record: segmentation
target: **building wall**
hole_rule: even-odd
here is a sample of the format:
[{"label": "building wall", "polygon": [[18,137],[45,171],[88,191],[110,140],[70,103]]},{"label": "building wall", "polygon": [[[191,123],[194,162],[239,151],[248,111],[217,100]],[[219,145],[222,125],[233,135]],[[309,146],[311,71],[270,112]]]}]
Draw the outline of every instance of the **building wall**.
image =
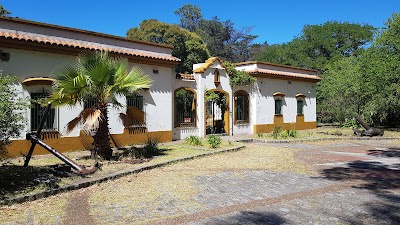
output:
[{"label": "building wall", "polygon": [[[134,65],[138,66],[153,79],[153,86],[147,91],[140,91],[137,93],[144,96],[144,110],[146,113],[147,132],[160,135],[163,141],[172,141],[172,99],[173,87],[172,83],[173,79],[171,67],[149,65],[129,63],[128,70]],[[9,52],[11,56],[9,62],[1,62],[0,66],[3,70],[5,74],[9,74],[17,76],[20,82],[29,77],[52,77],[53,71],[60,67],[67,65],[74,65],[76,57],[75,56],[41,52],[25,50],[2,48],[3,51]],[[57,149],[62,151],[73,150],[78,150],[86,148],[84,141],[88,137],[82,136],[79,127],[67,134],[65,130],[65,125],[79,114],[83,107],[79,104],[75,107],[61,107],[56,109],[55,127],[59,130],[60,136],[47,137],[46,142]],[[142,131],[141,134],[128,131],[124,128],[119,118],[119,113],[126,111],[126,108],[117,110],[109,106],[109,114],[110,132],[120,139],[119,144],[124,145],[146,141]],[[25,109],[24,114],[27,121],[27,125],[21,136],[15,140],[13,144],[7,148],[9,156],[15,156],[25,151],[26,147],[30,145],[29,141],[23,140],[26,132],[30,131],[30,109]],[[26,98],[30,98],[30,93],[45,90],[51,93],[51,86],[44,85],[26,86],[19,84],[15,85],[20,94],[19,97]],[[126,104],[125,97],[117,97],[121,103]],[[46,153],[44,149],[39,148],[35,153]],[[158,70],[158,74],[152,72],[153,70]]]},{"label": "building wall", "polygon": [[[277,125],[282,125],[284,129],[308,129],[316,127],[316,87],[315,83],[305,82],[273,79],[258,77],[255,86],[256,86],[254,96],[255,94],[256,113],[253,114],[255,122],[254,123],[254,133],[263,132],[270,132]],[[276,92],[282,92],[285,96],[279,98],[283,100],[282,112],[282,116],[275,116],[275,97],[272,95]],[[295,96],[299,93],[305,94],[304,103],[304,113],[302,117],[297,117],[297,100]]]}]

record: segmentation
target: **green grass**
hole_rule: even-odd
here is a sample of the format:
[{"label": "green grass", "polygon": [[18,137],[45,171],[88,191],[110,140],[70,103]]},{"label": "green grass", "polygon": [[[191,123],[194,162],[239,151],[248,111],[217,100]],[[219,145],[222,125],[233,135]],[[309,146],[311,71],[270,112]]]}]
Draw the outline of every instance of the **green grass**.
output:
[{"label": "green grass", "polygon": [[[48,154],[46,155],[33,156],[27,169],[23,168],[24,161],[22,157],[12,159],[0,166],[0,192],[4,198],[10,198],[22,196],[28,194],[32,194],[49,189],[74,183],[83,178],[71,172],[71,176],[61,176],[52,170],[51,166],[64,163],[52,155]],[[104,176],[108,174],[124,170],[133,169],[165,162],[177,159],[193,156],[207,152],[219,151],[223,149],[234,147],[240,145],[237,143],[230,143],[225,141],[217,148],[213,149],[209,145],[197,146],[193,146],[185,144],[177,144],[159,145],[161,153],[148,161],[138,164],[133,164],[123,158],[118,161],[101,161],[102,168],[95,173],[85,176],[89,178],[95,178]],[[65,155],[80,165],[85,165],[89,167],[96,162],[90,158],[90,151],[80,151],[78,152],[67,152]]]},{"label": "green grass", "polygon": [[[273,140],[290,140],[303,139],[336,138],[343,138],[358,137],[353,134],[352,128],[344,128],[324,127],[318,127],[320,128],[305,130],[297,130],[297,137],[291,137],[288,135],[273,135],[273,133],[264,133],[255,135],[254,138],[260,139]],[[400,132],[396,131],[387,131],[386,129],[383,137],[400,137]],[[286,131],[281,131],[282,134]]]}]

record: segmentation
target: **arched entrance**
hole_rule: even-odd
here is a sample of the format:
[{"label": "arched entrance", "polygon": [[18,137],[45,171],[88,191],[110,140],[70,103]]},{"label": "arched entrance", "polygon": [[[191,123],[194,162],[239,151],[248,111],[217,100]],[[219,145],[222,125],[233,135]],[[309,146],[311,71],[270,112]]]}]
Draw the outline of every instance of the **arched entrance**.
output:
[{"label": "arched entrance", "polygon": [[211,134],[229,134],[229,95],[227,92],[220,90],[209,90],[205,92],[204,103],[205,101],[205,131],[206,135]]}]

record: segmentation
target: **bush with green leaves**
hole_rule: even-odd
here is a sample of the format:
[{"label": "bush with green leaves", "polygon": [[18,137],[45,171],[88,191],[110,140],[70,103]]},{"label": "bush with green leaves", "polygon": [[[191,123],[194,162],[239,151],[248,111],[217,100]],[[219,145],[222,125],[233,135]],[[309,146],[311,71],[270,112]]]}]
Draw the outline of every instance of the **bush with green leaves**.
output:
[{"label": "bush with green leaves", "polygon": [[263,138],[264,136],[264,134],[259,132],[255,134],[257,135],[256,136],[259,138]]},{"label": "bush with green leaves", "polygon": [[288,137],[291,137],[296,138],[298,135],[298,131],[294,129],[289,129],[291,130],[287,130],[285,131]]},{"label": "bush with green leaves", "polygon": [[221,142],[221,138],[220,136],[212,135],[208,135],[207,138],[207,142],[210,146],[212,148],[218,148],[220,146]]},{"label": "bush with green leaves", "polygon": [[140,156],[140,154],[143,156],[141,157],[150,158],[159,154],[161,153],[161,149],[158,146],[160,142],[160,137],[148,134],[145,142],[144,143],[143,148],[141,153],[138,153]]},{"label": "bush with green leaves", "polygon": [[27,101],[20,98],[17,98],[18,94],[17,90],[14,88],[13,83],[16,82],[17,78],[12,76],[3,74],[2,70],[0,70],[0,157],[6,153],[5,150],[6,145],[10,144],[10,138],[16,137],[20,136],[21,132],[25,125],[25,120],[23,116],[23,112],[28,106]]},{"label": "bush with green leaves", "polygon": [[349,128],[358,128],[358,125],[355,119],[348,119],[343,123],[342,127]]},{"label": "bush with green leaves", "polygon": [[279,126],[275,126],[272,132],[272,134],[271,134],[274,139],[277,139],[281,134],[282,130],[282,126],[278,125]]},{"label": "bush with green leaves", "polygon": [[189,144],[190,145],[198,146],[202,145],[201,139],[200,137],[191,135],[192,136],[189,136],[185,138],[185,142]]},{"label": "bush with green leaves", "polygon": [[228,74],[230,77],[230,84],[231,86],[244,85],[249,85],[255,82],[256,80],[256,78],[252,76],[248,73],[245,71],[241,70],[237,70],[235,64],[234,64],[230,62],[224,62],[224,65]]}]

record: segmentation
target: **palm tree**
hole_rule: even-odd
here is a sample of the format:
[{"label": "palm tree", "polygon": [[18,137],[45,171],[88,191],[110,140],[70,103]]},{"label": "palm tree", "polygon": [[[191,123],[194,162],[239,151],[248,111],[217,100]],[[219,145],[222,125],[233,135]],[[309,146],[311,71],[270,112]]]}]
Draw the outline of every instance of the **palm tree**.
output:
[{"label": "palm tree", "polygon": [[92,156],[94,157],[98,154],[108,161],[112,155],[109,138],[108,109],[109,104],[114,107],[121,108],[123,105],[117,101],[117,96],[125,96],[141,89],[150,88],[152,81],[139,67],[133,67],[129,74],[127,71],[127,62],[118,58],[110,57],[107,52],[93,52],[85,51],[78,55],[75,66],[66,66],[58,70],[54,74],[55,78],[54,91],[49,100],[56,106],[69,106],[74,107],[78,103],[83,104],[89,100],[93,103],[91,107],[85,107],[78,116],[69,122],[66,127],[67,132],[71,131],[79,125],[83,125],[82,130],[87,133],[94,133],[94,137]]}]

